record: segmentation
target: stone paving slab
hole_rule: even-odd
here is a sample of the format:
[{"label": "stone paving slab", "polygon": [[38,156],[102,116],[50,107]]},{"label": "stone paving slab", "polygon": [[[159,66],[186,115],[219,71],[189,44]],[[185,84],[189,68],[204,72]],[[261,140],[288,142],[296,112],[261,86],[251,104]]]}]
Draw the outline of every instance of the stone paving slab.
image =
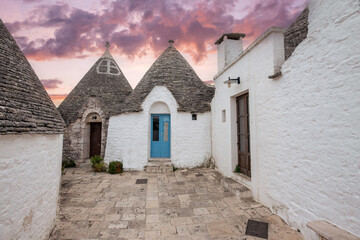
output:
[{"label": "stone paving slab", "polygon": [[[245,235],[247,220],[252,219],[269,223],[269,239],[280,240],[303,240],[302,235],[288,226],[267,208],[251,199],[240,199],[223,187],[220,182],[223,175],[212,169],[206,169],[200,168],[188,170],[181,170],[171,173],[156,174],[143,172],[126,172],[120,175],[113,175],[106,173],[95,173],[86,165],[80,168],[68,169],[66,174],[62,176],[60,194],[60,205],[55,227],[50,238],[51,240],[58,239],[150,239],[230,239],[253,240],[262,239]],[[148,179],[147,184],[136,184],[136,179]]]}]

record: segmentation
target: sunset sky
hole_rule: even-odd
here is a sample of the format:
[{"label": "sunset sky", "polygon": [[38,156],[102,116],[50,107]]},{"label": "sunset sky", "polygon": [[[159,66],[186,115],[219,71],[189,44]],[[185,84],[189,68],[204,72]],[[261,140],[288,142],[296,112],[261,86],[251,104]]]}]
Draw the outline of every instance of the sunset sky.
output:
[{"label": "sunset sky", "polygon": [[110,51],[133,88],[139,81],[162,51],[168,46],[168,39],[175,40],[174,45],[189,62],[203,81],[211,80],[216,73],[217,66],[216,59],[216,47],[214,43],[223,33],[236,32],[242,32],[246,34],[244,41],[244,48],[248,45],[267,29],[272,26],[287,27],[300,13],[306,7],[306,0],[149,0],[74,0],[70,1],[42,0],[0,0],[0,17],[10,31],[30,62],[48,92],[57,106],[70,91],[71,91],[105,50],[105,41],[110,41]]}]

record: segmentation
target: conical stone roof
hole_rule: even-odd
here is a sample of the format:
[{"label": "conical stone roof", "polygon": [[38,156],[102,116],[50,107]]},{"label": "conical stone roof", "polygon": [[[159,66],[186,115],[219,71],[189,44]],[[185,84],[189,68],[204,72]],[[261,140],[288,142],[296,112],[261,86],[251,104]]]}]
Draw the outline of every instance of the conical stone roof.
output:
[{"label": "conical stone roof", "polygon": [[59,113],[31,66],[0,18],[0,135],[13,134],[59,134],[63,133],[64,127],[64,123]]},{"label": "conical stone roof", "polygon": [[91,97],[97,99],[101,106],[102,111],[105,113],[107,118],[114,112],[121,111],[124,102],[126,98],[132,91],[131,87],[121,70],[107,49],[104,53],[91,68],[80,81],[60,105],[58,108],[66,123],[68,124],[76,121],[76,119],[82,117],[82,109],[88,102]]},{"label": "conical stone roof", "polygon": [[181,54],[171,44],[159,57],[153,64],[127,99],[125,103],[125,107],[121,112],[135,112],[142,111],[141,105],[145,98],[152,90],[156,86],[166,86],[171,92],[179,105],[178,110],[180,112],[194,112],[201,113],[211,111],[211,107],[210,104],[214,94],[215,89],[201,81],[193,69]]}]

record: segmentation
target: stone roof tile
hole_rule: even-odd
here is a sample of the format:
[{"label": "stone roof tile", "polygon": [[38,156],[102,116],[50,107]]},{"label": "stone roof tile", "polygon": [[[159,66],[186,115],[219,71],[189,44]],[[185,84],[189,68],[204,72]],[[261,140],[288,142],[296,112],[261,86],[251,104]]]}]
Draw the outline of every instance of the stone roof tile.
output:
[{"label": "stone roof tile", "polygon": [[63,119],[48,95],[36,74],[17,44],[0,18],[0,135],[15,134],[59,134],[63,133],[64,127]]},{"label": "stone roof tile", "polygon": [[[133,91],[130,85],[119,67],[107,49],[104,53],[90,69],[60,105],[58,108],[66,123],[68,124],[76,121],[76,119],[81,117],[83,108],[91,98],[97,99],[101,106],[102,111],[104,112],[107,118],[114,112],[122,111],[123,103],[128,95]],[[102,67],[105,72],[107,67],[107,61],[102,60],[111,60],[110,62],[116,66],[120,73],[119,75],[100,72]],[[109,68],[110,72],[116,68]],[[105,65],[102,65],[103,61]]]},{"label": "stone roof tile", "polygon": [[288,28],[284,34],[284,40],[285,56],[285,60],[289,58],[298,45],[307,37],[308,29],[308,15],[309,11],[307,7],[303,10],[303,11],[296,19]]},{"label": "stone roof tile", "polygon": [[124,112],[135,112],[142,111],[141,105],[146,97],[152,90],[156,86],[165,86],[171,91],[179,106],[177,111],[184,112],[196,112],[200,113],[210,111],[211,107],[210,104],[214,94],[215,89],[201,81],[193,69],[180,53],[171,44],[159,57],[145,74],[134,90],[126,100],[123,110],[117,112],[117,114]]}]

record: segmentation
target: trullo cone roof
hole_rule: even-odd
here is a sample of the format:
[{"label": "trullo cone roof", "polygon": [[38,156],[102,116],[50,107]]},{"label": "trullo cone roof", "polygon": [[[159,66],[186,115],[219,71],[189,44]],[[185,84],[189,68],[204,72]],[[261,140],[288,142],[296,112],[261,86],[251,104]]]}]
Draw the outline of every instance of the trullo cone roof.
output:
[{"label": "trullo cone roof", "polygon": [[122,112],[135,112],[142,111],[141,104],[155,86],[165,86],[171,91],[179,106],[177,111],[184,112],[196,112],[201,113],[212,110],[210,104],[214,94],[214,88],[205,84],[197,75],[193,69],[180,53],[171,44],[159,57],[153,64],[127,99]]},{"label": "trullo cone roof", "polygon": [[64,124],[60,114],[51,100],[31,66],[15,41],[1,20],[0,21],[0,135],[11,134],[59,134],[63,132]]},{"label": "trullo cone roof", "polygon": [[78,118],[82,116],[82,111],[83,107],[89,100],[91,97],[97,99],[101,106],[102,112],[103,110],[108,118],[114,111],[121,111],[124,102],[127,96],[131,93],[132,89],[130,85],[119,67],[107,49],[76,86],[59,106],[59,109],[64,119],[67,124],[74,122]]}]

